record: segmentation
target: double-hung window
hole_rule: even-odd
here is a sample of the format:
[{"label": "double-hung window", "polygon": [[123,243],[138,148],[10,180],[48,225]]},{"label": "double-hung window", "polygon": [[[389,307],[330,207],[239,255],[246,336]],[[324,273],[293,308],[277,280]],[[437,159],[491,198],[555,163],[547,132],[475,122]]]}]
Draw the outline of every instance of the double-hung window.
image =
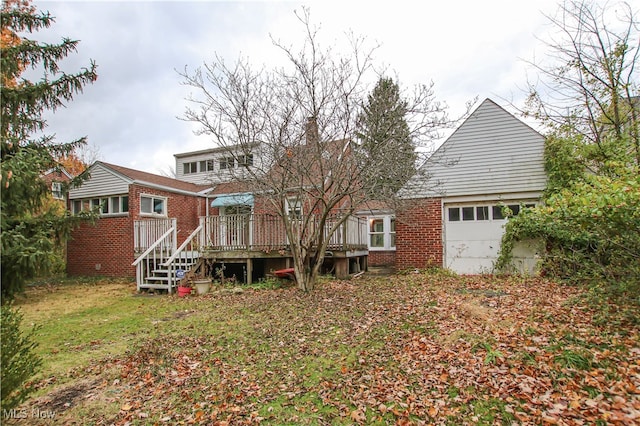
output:
[{"label": "double-hung window", "polygon": [[390,215],[386,215],[380,216],[369,217],[369,250],[395,250],[395,234],[396,236],[395,226],[396,218]]},{"label": "double-hung window", "polygon": [[62,189],[62,183],[60,182],[52,182],[52,194],[53,198],[61,200],[64,199],[64,195]]},{"label": "double-hung window", "polygon": [[302,204],[300,199],[295,197],[287,198],[287,213],[289,218],[292,219],[301,220],[303,212],[302,211]]}]

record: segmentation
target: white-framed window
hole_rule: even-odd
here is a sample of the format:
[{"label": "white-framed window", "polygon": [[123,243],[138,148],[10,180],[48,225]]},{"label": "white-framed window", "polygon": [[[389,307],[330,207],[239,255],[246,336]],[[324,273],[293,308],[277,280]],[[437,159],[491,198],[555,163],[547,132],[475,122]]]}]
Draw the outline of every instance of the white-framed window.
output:
[{"label": "white-framed window", "polygon": [[104,214],[108,214],[109,210],[108,207],[108,199],[106,198],[92,198],[94,199],[90,199],[89,203],[92,210],[98,207],[100,208],[100,213],[104,215]]},{"label": "white-framed window", "polygon": [[196,162],[185,162],[187,163],[183,163],[183,174],[188,174],[197,173],[198,171],[198,163]]},{"label": "white-framed window", "polygon": [[238,158],[238,167],[249,167],[253,166],[254,162],[254,158],[253,154],[248,154],[246,155],[240,155]]},{"label": "white-framed window", "polygon": [[395,250],[396,242],[396,218],[391,215],[382,215],[380,216],[372,216],[368,218],[369,224],[368,232],[369,234],[369,250]]},{"label": "white-framed window", "polygon": [[71,200],[71,210],[74,215],[84,210],[94,210],[95,208],[99,208],[99,212],[101,216],[120,215],[124,215],[128,213],[129,209],[129,204],[128,195],[116,195],[118,196],[103,197],[99,198],[81,199]]},{"label": "white-framed window", "polygon": [[52,182],[52,186],[51,187],[52,191],[52,195],[54,199],[62,200],[64,199],[64,195],[62,189],[62,183],[60,182]]},{"label": "white-framed window", "polygon": [[291,197],[286,200],[287,214],[289,218],[294,219],[301,220],[303,213],[301,200],[296,197]]},{"label": "white-framed window", "polygon": [[235,161],[234,157],[230,156],[232,157],[224,157],[220,158],[219,163],[220,169],[222,170],[231,169],[235,167]]},{"label": "white-framed window", "polygon": [[148,215],[167,216],[167,198],[153,195],[141,195],[140,200],[140,213],[144,215]]},{"label": "white-framed window", "polygon": [[214,171],[214,160],[210,159],[211,160],[201,160],[199,163],[199,172],[207,172]]},{"label": "white-framed window", "polygon": [[83,209],[83,200],[75,199],[77,200],[72,200],[71,205],[71,210],[73,214],[79,214]]},{"label": "white-framed window", "polygon": [[128,196],[114,196],[109,198],[109,214],[116,214],[127,213],[129,208],[128,203]]},{"label": "white-framed window", "polygon": [[[505,205],[501,204],[499,205],[454,206],[447,208],[447,219],[449,222],[468,221],[476,221],[505,220],[506,218],[503,212],[504,207],[508,207],[512,214],[514,216],[518,215],[521,208],[520,204],[513,204]],[[524,207],[534,207],[535,203],[526,203]]]}]

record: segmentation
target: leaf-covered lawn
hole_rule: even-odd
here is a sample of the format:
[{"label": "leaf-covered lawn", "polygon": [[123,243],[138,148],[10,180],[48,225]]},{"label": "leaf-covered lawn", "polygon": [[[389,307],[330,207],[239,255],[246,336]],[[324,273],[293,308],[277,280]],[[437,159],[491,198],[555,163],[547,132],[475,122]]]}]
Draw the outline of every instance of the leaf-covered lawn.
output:
[{"label": "leaf-covered lawn", "polygon": [[[442,274],[414,273],[387,277],[362,277],[349,281],[326,281],[312,294],[304,294],[293,288],[226,292],[183,299],[167,296],[136,299],[140,320],[123,331],[122,339],[131,342],[128,349],[116,354],[100,355],[64,373],[64,380],[44,374],[41,380],[42,393],[26,406],[56,411],[54,423],[71,424],[343,424],[629,424],[640,423],[640,349],[637,326],[603,319],[586,305],[578,289],[538,279],[479,277],[452,277]],[[132,298],[130,288],[112,297]],[[27,313],[29,302],[21,308]]]}]

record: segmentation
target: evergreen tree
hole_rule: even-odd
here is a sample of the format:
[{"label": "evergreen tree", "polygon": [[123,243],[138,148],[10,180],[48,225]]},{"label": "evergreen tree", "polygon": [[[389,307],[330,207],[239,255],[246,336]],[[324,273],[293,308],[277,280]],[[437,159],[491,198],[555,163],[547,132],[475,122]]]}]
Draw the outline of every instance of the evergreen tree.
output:
[{"label": "evergreen tree", "polygon": [[369,97],[359,117],[359,128],[357,133],[362,163],[362,167],[366,170],[365,174],[372,175],[373,179],[366,179],[371,183],[368,189],[372,195],[379,195],[379,199],[384,199],[396,193],[415,173],[416,154],[408,124],[406,120],[407,109],[407,103],[401,98],[399,86],[390,78],[381,77]]},{"label": "evergreen tree", "polygon": [[[87,217],[72,217],[47,202],[51,190],[42,179],[43,172],[60,167],[56,159],[67,155],[86,142],[84,138],[66,143],[56,143],[52,136],[37,136],[47,125],[41,114],[47,110],[55,110],[82,90],[85,85],[97,80],[96,66],[92,61],[89,67],[75,74],[60,72],[57,63],[76,50],[77,42],[65,38],[58,44],[41,43],[22,36],[50,26],[54,19],[47,13],[37,12],[28,2],[4,0],[2,4],[0,27],[1,40],[0,49],[0,109],[1,113],[0,132],[1,164],[1,239],[2,247],[1,270],[1,286],[3,303],[11,299],[18,292],[22,291],[26,280],[47,273],[55,263],[56,248],[63,242],[74,225]],[[39,81],[33,82],[23,77],[24,71],[30,68],[43,71],[44,75]]]}]

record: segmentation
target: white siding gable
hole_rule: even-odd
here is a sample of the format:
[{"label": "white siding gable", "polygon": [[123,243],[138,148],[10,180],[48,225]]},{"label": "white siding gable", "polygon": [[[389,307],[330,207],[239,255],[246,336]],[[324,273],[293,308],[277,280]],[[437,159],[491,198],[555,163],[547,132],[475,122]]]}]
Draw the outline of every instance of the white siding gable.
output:
[{"label": "white siding gable", "polygon": [[116,173],[99,163],[95,163],[90,170],[90,178],[82,183],[80,187],[69,190],[69,199],[78,199],[113,195],[124,194],[128,194],[128,190],[131,180],[121,175]]},{"label": "white siding gable", "polygon": [[438,196],[450,197],[465,196],[496,195],[514,193],[539,193],[546,187],[546,178],[543,161],[544,145],[544,137],[527,125],[487,98],[461,125],[425,163],[427,178],[422,177],[425,173],[420,173],[410,180],[400,192],[403,197],[416,198]]}]

